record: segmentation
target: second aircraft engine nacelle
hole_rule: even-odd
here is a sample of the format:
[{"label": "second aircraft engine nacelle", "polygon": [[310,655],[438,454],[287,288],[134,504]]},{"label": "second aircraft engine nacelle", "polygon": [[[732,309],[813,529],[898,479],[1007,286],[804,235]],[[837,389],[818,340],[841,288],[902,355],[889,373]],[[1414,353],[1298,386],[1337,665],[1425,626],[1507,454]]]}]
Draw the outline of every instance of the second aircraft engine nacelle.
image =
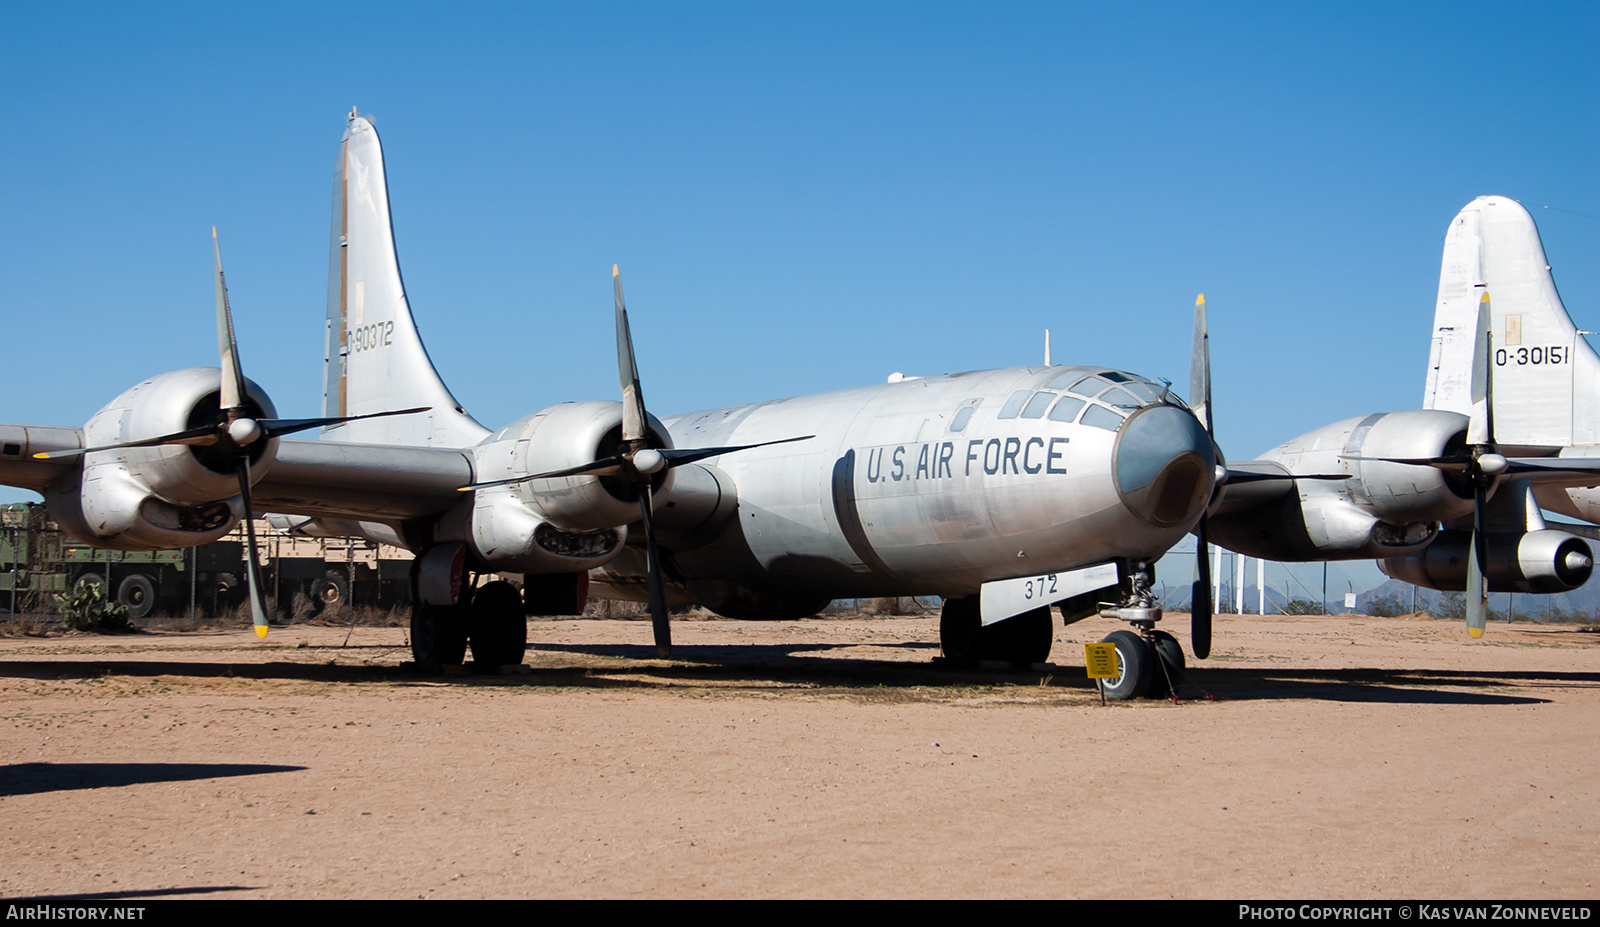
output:
[{"label": "second aircraft engine nacelle", "polygon": [[[111,450],[84,455],[81,469],[44,492],[50,513],[67,533],[87,543],[114,549],[145,550],[190,546],[216,540],[231,530],[243,513],[233,456],[208,446],[172,445]],[[86,447],[106,446],[162,436],[224,420],[220,405],[220,371],[216,368],[191,368],[159,374],[129,389],[96,413],[83,428]],[[277,440],[261,440],[249,449],[252,481],[267,471],[276,455]],[[264,391],[248,379],[245,384],[248,414],[256,418],[275,418],[275,409]]]},{"label": "second aircraft engine nacelle", "polygon": [[[1518,534],[1489,534],[1486,539],[1487,559],[1485,577],[1491,592],[1559,593],[1571,591],[1583,585],[1591,576],[1593,565],[1591,549],[1583,539],[1553,528]],[[1465,591],[1471,536],[1468,531],[1446,530],[1428,548],[1409,556],[1379,560],[1379,568],[1390,577],[1416,585],[1443,591]]]},{"label": "second aircraft engine nacelle", "polygon": [[[1212,539],[1228,548],[1252,556],[1291,561],[1384,558],[1407,555],[1421,549],[1437,535],[1440,522],[1472,513],[1473,488],[1463,477],[1425,465],[1396,463],[1380,458],[1426,459],[1455,454],[1464,448],[1467,417],[1456,413],[1426,410],[1376,414],[1335,423],[1276,447],[1262,458],[1281,465],[1285,474],[1323,475],[1350,474],[1347,480],[1287,480],[1227,487],[1217,513],[1207,524]],[[1264,502],[1230,516],[1229,497],[1235,495]]]},{"label": "second aircraft engine nacelle", "polygon": [[580,573],[609,562],[622,550],[627,538],[627,527],[623,525],[586,530],[566,530],[543,518],[520,497],[516,485],[477,490],[470,515],[469,545],[476,558],[492,570],[533,574]]},{"label": "second aircraft engine nacelle", "polygon": [[[622,404],[614,401],[586,401],[555,405],[513,422],[480,446],[476,453],[476,480],[483,482],[577,467],[622,453]],[[506,487],[540,520],[563,530],[582,532],[623,526],[641,519],[638,491],[628,478],[616,476],[577,476],[519,482]],[[646,443],[655,448],[673,447],[666,428],[652,416],[647,424]],[[671,488],[674,471],[665,468],[652,477],[652,493],[658,498]]]}]

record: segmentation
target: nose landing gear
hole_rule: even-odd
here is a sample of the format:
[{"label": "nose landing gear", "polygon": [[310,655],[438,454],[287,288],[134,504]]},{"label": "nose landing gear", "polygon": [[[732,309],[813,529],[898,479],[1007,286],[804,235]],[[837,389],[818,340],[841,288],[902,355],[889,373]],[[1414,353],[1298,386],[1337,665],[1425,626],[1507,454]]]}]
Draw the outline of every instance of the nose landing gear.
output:
[{"label": "nose landing gear", "polygon": [[1173,636],[1154,627],[1163,614],[1152,591],[1154,577],[1153,566],[1148,561],[1134,561],[1127,565],[1123,585],[1124,593],[1120,603],[1102,608],[1101,616],[1118,618],[1129,622],[1131,629],[1115,631],[1105,637],[1102,642],[1115,644],[1117,653],[1119,674],[1116,678],[1102,681],[1103,693],[1108,699],[1123,700],[1145,697],[1164,698],[1170,696],[1181,682],[1185,669],[1185,660],[1181,646]]}]

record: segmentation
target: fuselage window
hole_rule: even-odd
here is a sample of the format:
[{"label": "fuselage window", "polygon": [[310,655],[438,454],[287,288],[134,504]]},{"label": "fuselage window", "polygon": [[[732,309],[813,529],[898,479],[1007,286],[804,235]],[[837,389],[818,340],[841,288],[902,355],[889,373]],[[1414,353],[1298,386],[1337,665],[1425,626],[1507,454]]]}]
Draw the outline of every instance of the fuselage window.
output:
[{"label": "fuselage window", "polygon": [[1060,422],[1073,422],[1085,405],[1085,401],[1069,396],[1061,398],[1050,412],[1048,416],[1050,420]]},{"label": "fuselage window", "polygon": [[1035,394],[1027,403],[1020,414],[1021,419],[1037,419],[1043,417],[1052,401],[1056,398],[1056,394],[1042,391]]},{"label": "fuselage window", "polygon": [[1033,391],[1024,389],[1015,391],[1008,399],[1002,407],[997,417],[1002,420],[1015,418]]},{"label": "fuselage window", "polygon": [[1114,432],[1118,429],[1123,418],[1111,409],[1097,405],[1092,405],[1082,416],[1081,424],[1092,426]]},{"label": "fuselage window", "polygon": [[971,405],[966,405],[959,409],[952,421],[948,431],[954,433],[958,433],[964,430],[973,414],[975,407]]},{"label": "fuselage window", "polygon": [[1130,382],[1131,378],[1126,375],[1116,371],[1107,371],[1100,374],[1106,379],[1118,383],[1125,383]]}]

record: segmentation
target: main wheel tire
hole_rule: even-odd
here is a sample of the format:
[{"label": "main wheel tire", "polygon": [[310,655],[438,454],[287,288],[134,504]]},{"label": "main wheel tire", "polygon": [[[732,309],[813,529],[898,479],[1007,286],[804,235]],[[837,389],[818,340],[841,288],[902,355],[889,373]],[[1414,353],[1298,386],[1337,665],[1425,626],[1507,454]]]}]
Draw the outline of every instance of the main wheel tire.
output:
[{"label": "main wheel tire", "polygon": [[127,618],[131,620],[143,619],[153,611],[156,601],[156,592],[154,584],[146,575],[134,574],[123,579],[119,585],[116,601],[127,610]]},{"label": "main wheel tire", "polygon": [[980,658],[1005,661],[1019,668],[1027,668],[1047,661],[1053,644],[1054,629],[1052,613],[1048,606],[1020,614],[980,629]]},{"label": "main wheel tire", "polygon": [[332,571],[327,571],[322,580],[313,583],[311,598],[314,608],[319,613],[331,608],[350,604],[350,591],[349,580],[346,575]]},{"label": "main wheel tire", "polygon": [[1158,662],[1153,666],[1152,685],[1148,695],[1153,698],[1164,698],[1170,695],[1182,684],[1186,670],[1186,663],[1181,645],[1170,633],[1154,629],[1150,635],[1150,643]]},{"label": "main wheel tire", "polygon": [[971,595],[958,598],[946,598],[942,605],[940,621],[940,640],[942,656],[949,662],[960,665],[975,665],[980,656],[981,618],[978,595]]},{"label": "main wheel tire", "polygon": [[469,627],[470,646],[475,663],[486,666],[514,666],[523,663],[527,644],[527,621],[521,594],[511,583],[504,581],[493,581],[476,590],[470,610]]},{"label": "main wheel tire", "polygon": [[1118,660],[1119,676],[1112,679],[1102,679],[1101,683],[1106,698],[1116,700],[1129,700],[1141,697],[1149,691],[1156,658],[1150,646],[1138,635],[1131,631],[1121,630],[1107,635],[1102,642],[1115,644]]},{"label": "main wheel tire", "polygon": [[411,645],[414,662],[424,665],[460,665],[464,659],[467,641],[467,625],[464,607],[458,606],[440,606],[418,605],[413,607],[411,619]]}]

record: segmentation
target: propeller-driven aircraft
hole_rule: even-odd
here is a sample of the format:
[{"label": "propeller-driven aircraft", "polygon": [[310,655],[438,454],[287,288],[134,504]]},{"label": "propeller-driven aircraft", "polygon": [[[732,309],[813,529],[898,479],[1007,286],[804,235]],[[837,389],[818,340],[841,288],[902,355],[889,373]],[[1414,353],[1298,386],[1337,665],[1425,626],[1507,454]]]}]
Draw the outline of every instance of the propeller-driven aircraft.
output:
[{"label": "propeller-driven aircraft", "polygon": [[[1153,562],[1197,525],[1225,472],[1207,426],[1162,382],[1105,367],[1048,365],[912,378],[851,390],[656,418],[646,407],[618,273],[612,272],[621,399],[568,402],[542,409],[491,432],[460,406],[430,362],[414,323],[396,258],[382,150],[370,120],[351,112],[335,166],[324,406],[321,418],[279,419],[265,391],[243,375],[218,251],[216,276],[220,366],[160,373],[120,395],[80,428],[0,425],[0,481],[38,490],[65,531],[90,544],[121,549],[169,548],[209,542],[258,511],[276,513],[278,526],[306,535],[365,537],[415,551],[412,647],[419,664],[460,663],[469,645],[478,664],[520,663],[526,646],[526,614],[579,614],[589,593],[649,602],[659,652],[670,650],[669,604],[696,603],[734,619],[810,616],[839,597],[936,595],[945,599],[939,630],[945,658],[958,664],[993,658],[1028,665],[1048,657],[1055,608],[1067,622],[1101,612],[1125,619],[1131,628],[1113,633],[1123,671],[1108,692],[1126,699],[1159,688],[1184,659],[1176,639],[1156,629]],[[251,571],[252,610],[259,633],[268,630],[258,577]],[[1210,609],[1196,609],[1195,639],[1209,641]],[[1209,375],[1194,373],[1204,405]],[[320,427],[319,441],[287,436]],[[522,587],[491,576],[521,573]],[[1286,474],[1254,474],[1270,484]]]},{"label": "propeller-driven aircraft", "polygon": [[[1594,522],[1600,508],[1600,359],[1578,333],[1559,300],[1536,228],[1526,209],[1504,197],[1478,197],[1454,218],[1445,241],[1424,409],[1374,414],[1338,422],[1280,445],[1257,460],[1229,465],[1230,481],[1198,531],[1233,551],[1280,560],[1376,559],[1387,575],[1427,588],[1466,591],[1468,631],[1477,638],[1486,624],[1488,592],[1558,593],[1578,588],[1592,573],[1593,555],[1586,541],[1569,531],[1546,526],[1540,507]],[[1242,483],[1244,473],[1346,473],[1345,480]]]}]

